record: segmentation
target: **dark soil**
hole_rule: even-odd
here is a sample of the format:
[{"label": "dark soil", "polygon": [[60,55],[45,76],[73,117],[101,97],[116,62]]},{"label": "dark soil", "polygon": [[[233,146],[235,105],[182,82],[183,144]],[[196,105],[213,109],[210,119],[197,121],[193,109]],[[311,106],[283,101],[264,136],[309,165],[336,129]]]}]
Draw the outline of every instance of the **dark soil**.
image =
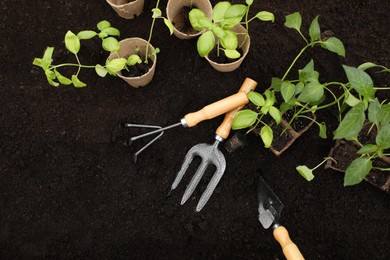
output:
[{"label": "dark soil", "polygon": [[[128,69],[123,69],[121,72],[123,76],[128,77],[138,77],[143,75],[147,73],[153,65],[153,61],[150,59],[148,59],[148,63],[145,63],[143,62],[139,64],[136,64],[132,66],[127,66],[126,68]],[[144,58],[141,59],[144,60]]]},{"label": "dark soil", "polygon": [[[221,117],[204,122],[193,128],[177,128],[166,131],[161,139],[139,155],[137,164],[133,164],[132,157],[142,144],[136,141],[130,149],[121,142],[111,142],[111,134],[123,121],[166,126],[180,121],[181,117],[219,99],[235,93],[245,78],[250,77],[259,82],[257,90],[262,91],[269,87],[273,76],[281,77],[304,43],[297,33],[283,27],[285,15],[297,11],[303,14],[303,32],[307,31],[310,21],[318,14],[322,30],[332,30],[345,44],[348,56],[341,58],[320,48],[311,49],[298,63],[297,68],[302,68],[312,57],[323,81],[346,81],[341,64],[357,66],[367,60],[390,67],[388,26],[390,22],[390,2],[385,0],[273,1],[255,1],[251,13],[266,10],[276,13],[276,23],[253,22],[251,26],[251,49],[241,67],[232,73],[218,73],[196,53],[196,39],[186,41],[171,37],[161,20],[157,21],[152,43],[160,49],[155,77],[148,86],[134,90],[118,77],[99,78],[94,71],[83,70],[78,77],[89,86],[78,89],[69,86],[51,87],[40,69],[32,65],[33,57],[41,57],[46,46],[55,46],[55,60],[68,55],[64,49],[63,38],[67,30],[77,31],[95,28],[97,22],[106,18],[122,32],[121,38],[137,36],[147,38],[154,1],[145,1],[145,12],[134,20],[121,19],[105,1],[41,1],[37,4],[23,0],[1,2],[0,62],[0,123],[0,259],[36,258],[71,259],[209,259],[283,259],[282,251],[269,230],[263,229],[257,217],[256,170],[262,169],[264,177],[284,204],[281,220],[307,259],[390,259],[390,200],[388,195],[367,182],[348,188],[343,188],[343,174],[322,167],[315,172],[315,179],[308,184],[294,169],[299,163],[313,167],[326,156],[334,143],[332,139],[322,140],[317,135],[317,129],[311,128],[279,158],[266,149],[257,137],[248,134],[249,145],[231,154],[224,151],[227,163],[225,174],[205,208],[198,214],[194,210],[211,174],[204,176],[197,190],[186,204],[180,205],[181,196],[195,169],[194,165],[170,197],[166,195],[187,151],[196,143],[213,143],[215,130],[222,121]],[[104,56],[98,44],[79,58],[86,63],[95,64]],[[329,133],[335,129],[337,113],[319,113],[319,121],[327,121]],[[388,86],[388,75],[371,73],[378,86]],[[133,129],[121,129],[124,136],[133,136]],[[161,8],[164,12],[166,1],[161,1]],[[382,100],[389,96],[383,93]]]},{"label": "dark soil", "polygon": [[172,22],[176,29],[180,31],[185,34],[189,35],[192,34],[197,34],[195,33],[199,32],[192,28],[189,18],[189,14],[190,12],[193,8],[197,8],[194,4],[191,8],[191,6],[184,6],[180,12],[174,17]]}]

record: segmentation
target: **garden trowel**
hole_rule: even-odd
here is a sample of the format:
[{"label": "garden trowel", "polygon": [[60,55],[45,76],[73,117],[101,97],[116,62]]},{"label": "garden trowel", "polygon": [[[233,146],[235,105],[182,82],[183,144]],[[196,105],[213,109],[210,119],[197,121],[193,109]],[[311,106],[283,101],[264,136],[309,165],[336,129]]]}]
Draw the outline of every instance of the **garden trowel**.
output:
[{"label": "garden trowel", "polygon": [[280,224],[279,221],[283,207],[284,207],[282,203],[276,195],[271,189],[262,177],[263,176],[259,175],[258,182],[258,196],[259,204],[258,208],[259,214],[259,220],[262,225],[265,229],[272,227],[273,231],[274,238],[278,241],[282,248],[283,253],[287,260],[293,260],[304,259],[300,251],[296,245],[292,242],[289,236],[287,229]]}]

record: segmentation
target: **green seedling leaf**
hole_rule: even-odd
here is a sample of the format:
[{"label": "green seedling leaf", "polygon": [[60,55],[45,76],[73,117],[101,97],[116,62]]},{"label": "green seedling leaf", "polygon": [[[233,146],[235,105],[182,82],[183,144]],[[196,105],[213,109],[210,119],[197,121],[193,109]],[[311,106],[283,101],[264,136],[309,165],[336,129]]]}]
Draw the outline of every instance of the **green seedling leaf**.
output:
[{"label": "green seedling leaf", "polygon": [[224,20],[224,16],[226,12],[231,6],[231,4],[230,3],[226,1],[221,1],[223,2],[219,2],[214,6],[213,10],[213,14],[212,18],[215,23],[218,23],[223,21]]},{"label": "green seedling leaf", "polygon": [[316,16],[311,23],[311,24],[309,28],[309,34],[312,42],[317,41],[320,37],[321,32],[320,27],[318,21],[319,16]]},{"label": "green seedling leaf", "polygon": [[275,21],[275,17],[273,13],[266,11],[262,11],[258,12],[255,16],[257,18],[262,21],[270,21],[274,22]]},{"label": "green seedling leaf", "polygon": [[318,81],[319,75],[319,73],[318,72],[314,70],[314,62],[312,59],[303,69],[299,70],[299,80],[302,82],[307,82]]},{"label": "green seedling leaf", "polygon": [[370,154],[375,152],[379,150],[379,147],[377,145],[373,144],[369,144],[365,145],[357,151],[357,154],[361,155],[366,154]]},{"label": "green seedling leaf", "polygon": [[219,38],[221,39],[226,37],[226,33],[225,30],[220,27],[216,26],[215,25],[212,29],[213,33]]},{"label": "green seedling leaf", "polygon": [[54,81],[54,79],[56,79],[55,73],[51,70],[50,69],[46,69],[45,72],[46,77],[48,82],[49,82],[49,84],[55,87],[58,87],[59,85],[59,83]]},{"label": "green seedling leaf", "polygon": [[170,35],[172,35],[174,31],[174,27],[171,21],[166,18],[163,18],[165,24],[168,28],[170,32]]},{"label": "green seedling leaf", "polygon": [[110,72],[117,72],[123,69],[126,65],[127,60],[124,58],[115,58],[117,59],[107,60],[106,65],[106,69]]},{"label": "green seedling leaf", "polygon": [[248,93],[247,92],[247,96],[250,101],[257,106],[260,107],[265,105],[265,100],[263,96],[259,93],[252,91]]},{"label": "green seedling leaf", "polygon": [[345,94],[347,95],[346,96],[345,103],[352,107],[358,104],[359,102],[360,104],[360,100],[354,96],[354,95],[349,92]]},{"label": "green seedling leaf", "polygon": [[77,88],[85,87],[87,85],[84,82],[80,81],[76,75],[72,75],[72,81],[73,85]]},{"label": "green seedling leaf", "polygon": [[191,25],[194,29],[198,31],[203,31],[201,30],[206,29],[200,24],[200,20],[203,19],[207,19],[205,13],[198,9],[195,8],[191,10],[189,14],[189,18]]},{"label": "green seedling leaf", "polygon": [[200,18],[199,21],[200,26],[205,29],[211,29],[213,28],[213,24],[211,20],[209,18],[205,17],[204,18]]},{"label": "green seedling leaf", "polygon": [[248,8],[244,5],[240,4],[233,4],[235,5],[231,5],[226,11],[224,15],[224,22],[228,27],[232,27],[240,23],[246,13],[247,9]]},{"label": "green seedling leaf", "polygon": [[327,128],[325,123],[324,122],[318,125],[319,127],[319,137],[325,139],[327,138]]},{"label": "green seedling leaf", "polygon": [[361,95],[369,100],[371,100],[375,98],[375,93],[376,91],[373,86],[373,82],[370,76],[365,72],[361,70],[354,67],[343,65],[344,70],[349,81],[353,89],[354,89]]},{"label": "green seedling leaf", "polygon": [[382,150],[389,149],[390,147],[390,124],[388,124],[380,129],[376,137],[376,143]]},{"label": "green seedling leaf", "polygon": [[104,21],[100,21],[97,25],[97,28],[101,31],[102,31],[107,28],[111,27],[111,23],[106,20],[102,20]]},{"label": "green seedling leaf", "polygon": [[41,67],[45,70],[49,68],[52,62],[52,56],[54,51],[54,47],[47,47],[41,60],[38,58],[34,59],[33,64]]},{"label": "green seedling leaf", "polygon": [[368,108],[368,117],[369,121],[375,124],[375,125],[379,125],[380,121],[380,117],[381,105],[376,97],[375,99],[370,102]]},{"label": "green seedling leaf", "polygon": [[387,125],[390,123],[390,103],[388,104],[383,104],[381,105],[381,109],[379,115],[379,122],[382,126]]},{"label": "green seedling leaf", "polygon": [[271,84],[272,88],[276,91],[278,92],[281,91],[281,86],[283,81],[279,78],[275,77],[272,77]]},{"label": "green seedling leaf", "polygon": [[298,101],[304,102],[307,103],[314,104],[321,100],[323,98],[324,94],[324,86],[320,83],[317,81],[314,81],[307,83],[302,91],[298,97]]},{"label": "green seedling leaf", "polygon": [[265,149],[266,148],[269,148],[271,146],[273,139],[273,130],[268,125],[264,125],[261,129],[260,132],[260,136],[264,144]]},{"label": "green seedling leaf", "polygon": [[100,77],[104,77],[106,76],[108,72],[106,68],[105,69],[102,65],[98,64],[95,67],[95,71]]},{"label": "green seedling leaf", "polygon": [[72,84],[72,80],[66,77],[61,74],[56,70],[54,70],[55,75],[57,79],[59,82],[60,83],[64,85],[68,85]]},{"label": "green seedling leaf", "polygon": [[241,55],[237,50],[233,50],[225,49],[224,52],[226,57],[230,58],[231,59],[238,59]]},{"label": "green seedling leaf", "polygon": [[132,66],[134,66],[136,64],[141,64],[142,62],[142,60],[139,55],[135,54],[133,54],[129,56],[127,60],[127,65]]},{"label": "green seedling leaf", "polygon": [[232,50],[236,50],[238,47],[238,39],[236,33],[235,33],[231,31],[225,30],[225,37],[221,38],[221,45],[226,49]]},{"label": "green seedling leaf", "polygon": [[364,106],[363,102],[360,102],[360,103],[347,112],[345,116],[342,120],[337,128],[334,133],[334,138],[332,139],[338,139],[355,140],[357,137],[363,126],[365,119]]},{"label": "green seedling leaf", "polygon": [[114,36],[120,36],[120,31],[117,29],[113,27],[108,27],[110,28],[106,28],[101,31],[107,35]]},{"label": "green seedling leaf", "polygon": [[198,38],[197,44],[197,48],[198,52],[201,57],[204,57],[214,48],[215,44],[215,39],[214,34],[210,31],[208,31],[204,33]]},{"label": "green seedling leaf", "polygon": [[117,39],[113,37],[107,37],[102,40],[102,46],[104,50],[111,52],[118,52],[120,49],[120,45]]},{"label": "green seedling leaf", "polygon": [[232,129],[235,130],[246,128],[247,128],[253,125],[255,122],[257,118],[258,114],[255,112],[249,109],[245,109],[238,112],[237,113],[234,118],[232,125]]},{"label": "green seedling leaf", "polygon": [[249,6],[251,6],[253,4],[253,0],[246,0],[246,4]]},{"label": "green seedling leaf", "polygon": [[303,82],[298,82],[295,86],[295,95],[296,95],[300,94],[303,90],[305,86]]},{"label": "green seedling leaf", "polygon": [[313,171],[306,166],[304,165],[300,165],[296,167],[296,169],[302,177],[303,177],[308,181],[310,181],[314,179]]},{"label": "green seedling leaf", "polygon": [[80,31],[77,35],[77,37],[81,40],[85,40],[90,39],[96,36],[98,34],[94,31],[90,30],[83,30],[85,31]]},{"label": "green seedling leaf", "polygon": [[280,123],[282,119],[282,115],[280,111],[280,110],[273,106],[270,106],[269,109],[269,113],[273,119],[274,119],[277,124],[281,124]]},{"label": "green seedling leaf", "polygon": [[296,89],[295,85],[288,81],[283,81],[281,85],[281,93],[283,98],[285,102],[288,102],[294,95],[296,91]]},{"label": "green seedling leaf", "polygon": [[71,53],[76,54],[79,52],[80,48],[80,42],[79,38],[73,33],[74,32],[68,31],[65,36],[65,45],[66,47]]},{"label": "green seedling leaf", "polygon": [[358,66],[357,68],[361,70],[365,70],[376,67],[381,67],[381,66],[371,62],[368,62],[364,63]]},{"label": "green seedling leaf", "polygon": [[286,16],[286,20],[284,24],[287,28],[291,28],[297,30],[299,33],[300,31],[300,30],[302,22],[302,18],[299,12],[295,12]]},{"label": "green seedling leaf", "polygon": [[321,44],[323,45],[322,46],[328,50],[337,54],[340,56],[345,57],[345,49],[343,44],[342,41],[335,37],[331,37]]},{"label": "green seedling leaf", "polygon": [[354,160],[353,160],[351,164],[348,167],[345,174],[344,179],[344,186],[349,186],[357,184],[361,182],[369,173],[372,168],[372,161],[368,158],[358,158]]},{"label": "green seedling leaf", "polygon": [[152,13],[152,18],[158,18],[162,16],[162,11],[158,8],[154,8],[151,10],[153,14]]},{"label": "green seedling leaf", "polygon": [[294,104],[292,102],[291,104],[291,99],[288,103],[284,102],[280,105],[280,110],[281,112],[285,112],[293,108],[294,108]]}]

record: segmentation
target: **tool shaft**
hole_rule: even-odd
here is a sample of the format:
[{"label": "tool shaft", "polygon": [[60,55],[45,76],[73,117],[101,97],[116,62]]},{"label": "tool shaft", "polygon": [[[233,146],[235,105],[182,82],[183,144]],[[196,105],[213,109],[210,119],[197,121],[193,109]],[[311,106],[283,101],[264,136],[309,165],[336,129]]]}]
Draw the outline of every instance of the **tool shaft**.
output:
[{"label": "tool shaft", "polygon": [[165,127],[160,128],[156,130],[152,131],[136,136],[134,136],[130,138],[130,141],[134,141],[147,136],[159,133],[169,129],[174,128],[178,126],[183,125],[182,122],[178,122],[180,123],[173,124]]}]

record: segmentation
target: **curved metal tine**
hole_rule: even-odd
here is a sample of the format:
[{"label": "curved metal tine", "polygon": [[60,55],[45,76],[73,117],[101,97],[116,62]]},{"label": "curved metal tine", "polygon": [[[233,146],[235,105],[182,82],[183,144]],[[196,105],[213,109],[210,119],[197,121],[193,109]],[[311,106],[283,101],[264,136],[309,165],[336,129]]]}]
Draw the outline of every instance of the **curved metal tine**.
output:
[{"label": "curved metal tine", "polygon": [[133,162],[136,163],[137,163],[138,157],[138,155],[142,152],[148,147],[160,138],[164,133],[165,132],[161,132],[161,133],[150,141],[140,149],[133,155]]}]

